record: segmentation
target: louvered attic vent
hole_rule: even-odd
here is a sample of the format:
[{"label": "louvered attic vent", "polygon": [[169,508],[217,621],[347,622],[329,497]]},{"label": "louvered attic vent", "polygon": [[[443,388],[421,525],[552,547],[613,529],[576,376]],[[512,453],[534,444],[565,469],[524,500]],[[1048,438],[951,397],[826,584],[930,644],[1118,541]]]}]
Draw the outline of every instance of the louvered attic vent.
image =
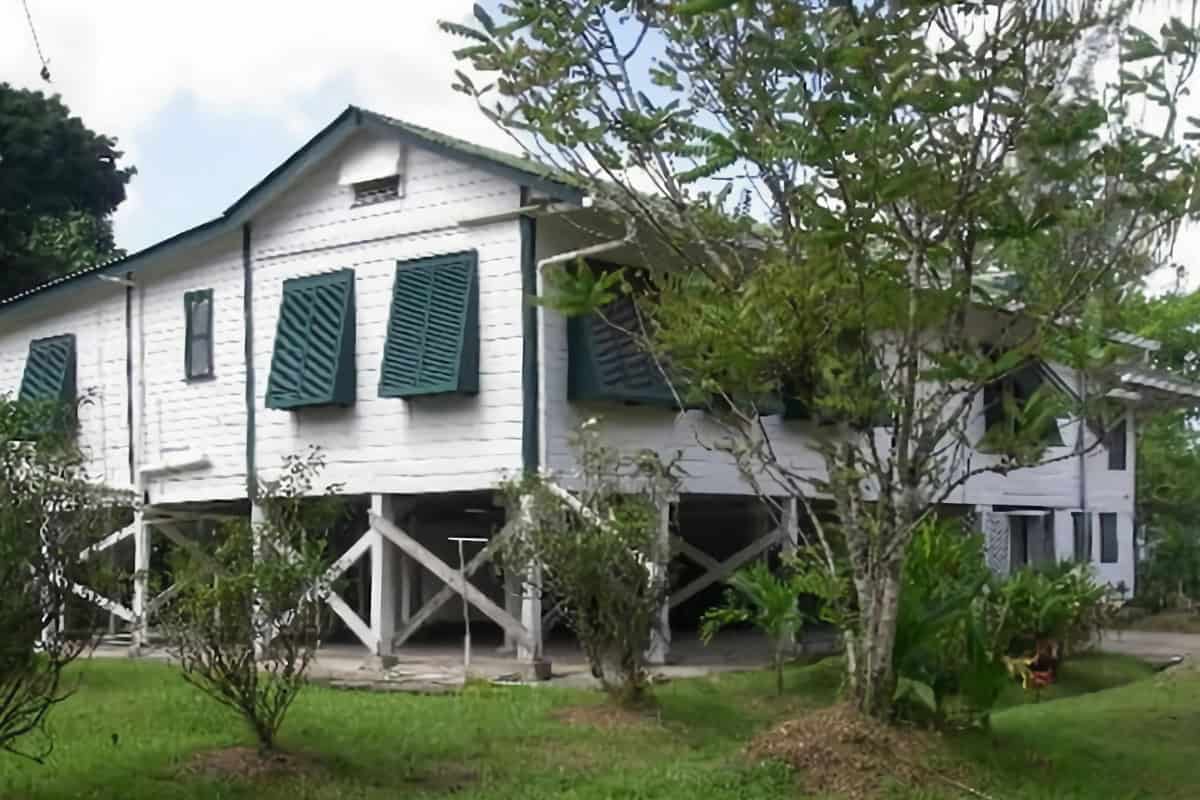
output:
[{"label": "louvered attic vent", "polygon": [[65,431],[69,426],[74,414],[77,390],[76,383],[76,343],[74,335],[69,334],[36,340],[31,342],[19,392],[18,399],[21,404],[35,406],[34,419],[26,435],[34,439],[47,432],[47,426]]},{"label": "louvered attic vent", "polygon": [[384,202],[399,198],[400,180],[399,174],[386,177],[358,182],[352,185],[354,195],[353,206],[361,206]]},{"label": "louvered attic vent", "polygon": [[304,407],[332,405],[349,406],[355,402],[355,299],[353,270],[346,270],[285,281],[266,396],[266,407],[276,409],[295,409]]},{"label": "louvered attic vent", "polygon": [[602,309],[602,315],[594,312],[568,319],[568,398],[572,401],[600,401],[671,407],[677,407],[676,399],[653,358],[625,331],[638,331],[639,323],[635,302],[630,296],[622,296]]},{"label": "louvered attic vent", "polygon": [[451,393],[473,394],[478,391],[479,347],[477,253],[470,251],[399,263],[397,268],[380,379],[379,393],[381,397],[405,397]]}]

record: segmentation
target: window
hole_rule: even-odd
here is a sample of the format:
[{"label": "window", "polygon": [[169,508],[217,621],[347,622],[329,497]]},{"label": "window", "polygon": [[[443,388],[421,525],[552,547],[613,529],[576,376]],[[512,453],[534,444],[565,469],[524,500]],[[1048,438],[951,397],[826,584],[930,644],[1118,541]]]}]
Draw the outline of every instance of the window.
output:
[{"label": "window", "polygon": [[186,320],[185,375],[190,380],[212,377],[214,373],[213,362],[213,303],[211,290],[187,292],[184,298]]},{"label": "window", "polygon": [[276,409],[295,409],[309,406],[352,405],[356,398],[355,371],[355,303],[353,270],[347,269],[336,272],[287,280],[284,284],[266,396],[266,407]]},{"label": "window", "polygon": [[384,202],[399,198],[400,180],[400,175],[391,175],[391,176],[357,182],[352,185],[354,196],[353,206],[361,206]]},{"label": "window", "polygon": [[399,263],[396,271],[387,333],[380,373],[379,396],[384,397],[404,397],[451,393],[473,394],[478,391],[479,351],[477,254],[471,251]]},{"label": "window", "polygon": [[[595,401],[678,408],[679,403],[659,364],[635,337],[643,330],[643,322],[633,295],[623,294],[598,311],[569,318],[567,322],[568,332],[568,399],[572,401]],[[627,273],[633,283],[644,290],[652,290],[640,275]],[[686,407],[703,407],[703,403],[685,403]],[[602,271],[605,267],[592,265]]]},{"label": "window", "polygon": [[1117,530],[1117,513],[1100,513],[1101,551],[1101,563],[1117,563],[1119,559],[1119,548]]},{"label": "window", "polygon": [[1121,471],[1126,470],[1127,435],[1126,420],[1122,420],[1110,428],[1105,437],[1105,445],[1108,455],[1108,470]]},{"label": "window", "polygon": [[1083,512],[1072,512],[1072,518],[1074,545],[1074,559],[1081,563],[1091,563],[1092,556],[1091,514]]}]

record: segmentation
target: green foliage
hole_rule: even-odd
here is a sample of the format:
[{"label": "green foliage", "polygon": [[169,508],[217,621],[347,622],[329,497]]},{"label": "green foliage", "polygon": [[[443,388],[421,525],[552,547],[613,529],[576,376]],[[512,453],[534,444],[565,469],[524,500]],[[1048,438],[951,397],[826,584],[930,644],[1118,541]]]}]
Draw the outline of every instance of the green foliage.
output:
[{"label": "green foliage", "polygon": [[6,265],[0,280],[0,296],[9,297],[58,275],[91,265],[120,254],[113,242],[110,215],[125,198],[125,187],[136,170],[116,165],[123,153],[116,149],[116,140],[89,130],[78,117],[73,117],[57,95],[50,96],[0,83],[0,232],[0,262]]},{"label": "green foliage", "polygon": [[777,692],[783,694],[783,668],[788,653],[801,633],[806,617],[799,607],[798,600],[804,589],[804,580],[785,566],[785,575],[776,575],[765,562],[757,562],[736,572],[726,581],[730,588],[726,592],[724,604],[706,611],[702,618],[701,636],[706,645],[723,626],[739,623],[751,623],[766,635],[771,643],[773,664],[777,675]]},{"label": "green foliage", "polygon": [[47,437],[36,445],[26,441],[25,432],[31,423],[40,422],[38,411],[4,398],[0,400],[0,586],[4,587],[0,595],[0,749],[39,760],[49,755],[53,742],[43,728],[47,713],[71,694],[61,675],[65,666],[94,645],[99,615],[95,608],[73,602],[76,584],[102,594],[112,587],[114,575],[97,559],[79,559],[80,554],[116,527],[114,504],[130,500],[110,495],[88,478],[81,455],[67,440]]},{"label": "green foliage", "polygon": [[256,737],[261,751],[271,750],[289,708],[303,687],[326,620],[321,599],[332,588],[325,576],[330,563],[326,553],[326,534],[346,511],[333,486],[324,497],[313,497],[314,481],[325,463],[315,448],[304,455],[286,457],[279,479],[262,487],[257,501],[264,513],[264,521],[256,523],[239,518],[218,524],[209,543],[179,550],[172,567],[178,594],[161,618],[171,652],[179,662],[184,679],[243,717]]},{"label": "green foliage", "polygon": [[628,705],[643,702],[649,690],[644,654],[660,622],[659,615],[668,586],[666,543],[660,538],[661,510],[677,489],[678,479],[674,463],[663,463],[656,454],[645,450],[628,457],[603,443],[599,422],[590,419],[573,438],[579,465],[572,497],[545,475],[528,475],[503,486],[510,517],[521,520],[519,535],[509,539],[499,559],[504,570],[524,576],[539,575],[543,589],[560,603],[568,625],[576,635],[595,674],[613,698]]},{"label": "green foliage", "polygon": [[1074,565],[1067,562],[1048,571],[1022,570],[1011,576],[1001,587],[1000,592],[1011,614],[1008,625],[1012,632],[1015,646],[1022,646],[1031,651],[1038,641],[1049,640],[1065,648],[1088,643],[1097,636],[1109,621],[1106,586],[1098,583],[1087,565]]},{"label": "green foliage", "polygon": [[[758,486],[764,475],[791,494],[832,496],[858,612],[849,660],[857,701],[869,713],[886,715],[896,673],[885,656],[901,592],[893,589],[920,521],[980,471],[1004,473],[1041,464],[1056,417],[1090,415],[1084,404],[1025,396],[1004,404],[1002,432],[980,442],[980,394],[1027,363],[1053,358],[1090,371],[1113,368],[1118,353],[1104,341],[1123,296],[1169,256],[1178,224],[1200,213],[1200,161],[1187,145],[1194,121],[1177,113],[1200,54],[1200,34],[1175,18],[1153,34],[1133,28],[1133,0],[1058,0],[1049,4],[1007,3],[982,13],[977,2],[833,3],[822,0],[740,2],[632,3],[627,0],[510,0],[497,17],[443,27],[467,42],[459,57],[491,79],[484,87],[460,76],[457,88],[476,99],[485,114],[585,189],[601,211],[654,249],[651,347],[679,382],[726,401],[732,411],[717,442]],[[779,395],[808,410],[827,480],[782,458],[748,398]],[[1107,56],[1125,60],[1111,86],[1097,83],[1095,64]],[[567,291],[573,312],[590,300],[595,285]],[[1004,457],[971,458],[983,443]]]}]

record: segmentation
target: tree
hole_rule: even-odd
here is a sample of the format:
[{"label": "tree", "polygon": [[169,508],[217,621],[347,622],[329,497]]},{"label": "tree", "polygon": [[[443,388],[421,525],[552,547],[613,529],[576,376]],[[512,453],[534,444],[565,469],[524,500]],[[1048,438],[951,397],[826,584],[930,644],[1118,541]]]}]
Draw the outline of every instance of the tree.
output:
[{"label": "tree", "polygon": [[327,554],[326,533],[344,512],[344,506],[335,496],[310,497],[315,477],[323,467],[323,458],[315,449],[304,456],[288,457],[278,482],[262,486],[258,500],[266,518],[261,522],[238,519],[220,523],[213,535],[213,545],[178,550],[172,568],[178,592],[162,618],[169,650],[181,665],[183,678],[217,701],[241,715],[256,737],[261,754],[272,750],[288,710],[304,686],[326,619],[321,600],[332,588],[325,576],[330,564]]},{"label": "tree", "polygon": [[[1137,592],[1157,605],[1200,596],[1200,528],[1195,521],[1200,517],[1200,486],[1190,477],[1200,473],[1200,435],[1196,430],[1197,411],[1193,408],[1167,410],[1141,422],[1137,428],[1137,517],[1149,550],[1147,562],[1141,566]],[[1200,292],[1166,294],[1160,297],[1137,297],[1125,305],[1124,316],[1129,328],[1160,342],[1161,347],[1152,354],[1153,366],[1196,380],[1200,375]]]},{"label": "tree", "polygon": [[0,585],[5,589],[0,594],[0,749],[40,761],[51,752],[53,742],[42,728],[51,709],[68,698],[72,690],[63,673],[66,667],[95,643],[98,618],[95,608],[74,602],[76,585],[103,594],[114,578],[97,559],[81,559],[79,555],[113,528],[114,498],[88,479],[70,437],[57,432],[41,436],[35,444],[27,433],[32,427],[48,430],[51,419],[60,417],[4,399],[0,401]]},{"label": "tree", "polygon": [[663,463],[656,453],[645,451],[625,455],[604,444],[598,421],[592,419],[582,427],[572,442],[579,454],[578,492],[573,497],[542,475],[527,475],[503,487],[510,514],[521,521],[519,534],[507,542],[500,559],[504,569],[523,576],[538,573],[542,589],[558,600],[566,624],[576,633],[594,674],[617,703],[634,706],[645,702],[648,688],[646,653],[659,627],[668,584],[660,528],[663,509],[676,490],[678,477],[673,463]]},{"label": "tree", "polygon": [[122,152],[116,148],[116,140],[89,130],[78,117],[73,117],[57,95],[50,96],[0,83],[0,267],[0,297],[11,296],[60,275],[122,254],[114,246],[110,215],[125,198],[125,187],[136,171],[131,167],[118,167]]},{"label": "tree", "polygon": [[[861,711],[884,717],[895,693],[893,650],[905,555],[920,522],[976,474],[1009,472],[1041,463],[1060,416],[1095,417],[1102,412],[1033,388],[1037,361],[1049,358],[1094,371],[1122,355],[1104,338],[1114,302],[1163,256],[1181,219],[1198,211],[1196,156],[1178,141],[1185,125],[1176,108],[1197,63],[1196,27],[1173,18],[1155,36],[1130,26],[1133,3],[1120,0],[941,1],[705,0],[681,4],[619,0],[513,0],[496,20],[477,7],[477,25],[442,24],[468,41],[458,55],[489,81],[485,86],[460,72],[456,85],[531,152],[566,173],[640,239],[672,254],[674,269],[651,261],[653,291],[640,297],[641,339],[685,400],[705,397],[728,426],[728,449],[763,494],[832,500],[834,525],[810,513],[828,571],[851,578],[856,616],[846,633],[850,686]],[[780,402],[807,412],[826,473],[817,477],[780,456],[763,414]],[[565,309],[604,306],[620,289],[586,269],[548,273],[551,303]],[[1085,77],[1117,59],[1119,78],[1099,85]],[[1141,101],[1158,113],[1156,129],[1131,112]],[[990,432],[977,434],[981,404]]]}]

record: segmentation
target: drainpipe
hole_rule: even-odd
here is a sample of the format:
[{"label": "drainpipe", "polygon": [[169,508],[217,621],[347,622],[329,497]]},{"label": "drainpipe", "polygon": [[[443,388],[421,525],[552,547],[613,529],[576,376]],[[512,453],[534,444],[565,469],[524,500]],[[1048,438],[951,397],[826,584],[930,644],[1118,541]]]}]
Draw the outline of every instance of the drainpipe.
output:
[{"label": "drainpipe", "polygon": [[[625,236],[617,240],[613,240],[558,254],[537,261],[534,273],[536,288],[535,294],[540,296],[542,292],[544,271],[546,267],[573,261],[617,249],[631,243],[634,238],[634,231],[630,229]],[[536,375],[536,396],[537,408],[545,408],[545,383],[540,369]],[[536,321],[535,330],[539,331],[545,326],[544,315],[540,306],[530,305],[528,312]],[[548,464],[548,442],[545,436],[541,436],[539,444],[540,448],[540,465]]]},{"label": "drainpipe", "polygon": [[251,250],[252,236],[251,224],[247,221],[242,227],[243,308],[246,430],[245,463],[247,498],[253,507],[257,491],[256,452],[256,391],[254,361],[253,279]]},{"label": "drainpipe", "polygon": [[1080,510],[1083,515],[1085,531],[1088,538],[1087,552],[1089,556],[1089,562],[1092,549],[1092,523],[1091,516],[1088,507],[1085,435],[1087,427],[1086,420],[1087,383],[1084,370],[1080,368],[1077,373],[1077,386],[1080,399],[1080,404],[1083,411],[1080,415],[1080,419],[1076,445],[1078,464],[1079,504]]},{"label": "drainpipe", "polygon": [[[540,351],[539,308],[533,301],[540,291],[536,258],[536,218],[528,214],[522,214],[519,218],[522,297],[522,393],[523,400],[522,431],[522,468],[527,473],[537,472],[540,463],[540,368],[539,359]],[[525,208],[528,204],[528,188],[523,186],[520,190],[520,207]]]}]

